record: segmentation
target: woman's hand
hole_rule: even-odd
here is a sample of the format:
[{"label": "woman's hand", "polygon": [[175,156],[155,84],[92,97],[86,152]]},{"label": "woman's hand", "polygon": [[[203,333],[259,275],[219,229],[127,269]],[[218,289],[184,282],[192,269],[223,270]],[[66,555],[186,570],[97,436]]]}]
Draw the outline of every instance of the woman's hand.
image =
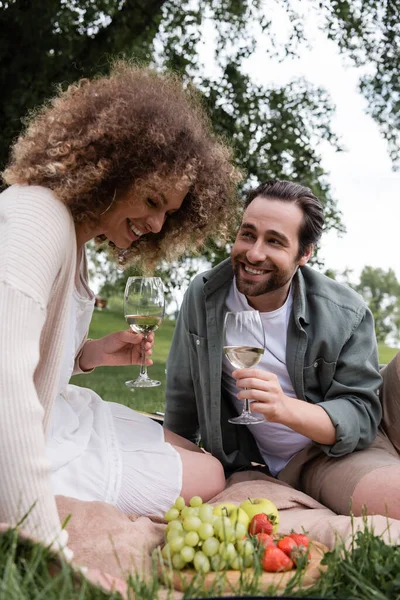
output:
[{"label": "woman's hand", "polygon": [[292,400],[284,394],[278,379],[275,374],[257,369],[240,369],[232,372],[232,376],[236,381],[236,385],[240,388],[247,388],[239,392],[237,396],[240,400],[244,400],[248,398],[253,401],[251,405],[252,411],[263,414],[268,421],[281,423],[285,424],[285,420],[288,410],[288,404]]},{"label": "woman's hand", "polygon": [[[131,329],[113,333],[96,340],[87,340],[84,347],[79,363],[80,368],[84,371],[90,370],[98,366],[122,366],[142,363],[141,360],[143,334],[135,333]],[[153,362],[150,358],[154,341],[154,333],[150,333],[144,345],[147,366],[151,366]]]}]

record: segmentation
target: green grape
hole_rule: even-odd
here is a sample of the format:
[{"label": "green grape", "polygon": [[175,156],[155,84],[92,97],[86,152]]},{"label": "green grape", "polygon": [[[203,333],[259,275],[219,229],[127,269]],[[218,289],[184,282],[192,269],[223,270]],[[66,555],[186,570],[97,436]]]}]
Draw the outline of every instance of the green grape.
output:
[{"label": "green grape", "polygon": [[197,513],[195,508],[187,506],[186,506],[182,509],[181,513],[181,517],[184,518],[188,517],[189,516],[197,516]]},{"label": "green grape", "polygon": [[168,523],[166,527],[166,531],[169,532],[174,530],[180,532],[183,530],[183,526],[181,521],[179,520],[175,520],[168,522]]},{"label": "green grape", "polygon": [[177,536],[170,540],[169,541],[169,545],[172,553],[179,553],[181,549],[185,546],[185,538],[181,536]]},{"label": "green grape", "polygon": [[198,515],[199,517],[203,523],[208,523],[212,524],[214,515],[213,514],[213,507],[209,504],[204,504],[200,505]]},{"label": "green grape", "polygon": [[243,557],[244,566],[247,568],[253,566],[254,560],[254,554],[251,554]]},{"label": "green grape", "polygon": [[195,567],[196,571],[203,573],[208,573],[210,570],[210,562],[207,556],[201,551],[197,551],[195,554],[193,562]]},{"label": "green grape", "polygon": [[253,543],[248,539],[244,539],[246,540],[241,540],[237,542],[236,547],[239,554],[244,557],[251,556],[253,556],[255,549]]},{"label": "green grape", "polygon": [[189,546],[194,547],[199,543],[199,538],[200,540],[198,533],[195,531],[190,531],[185,535],[184,542],[185,540],[185,545]]},{"label": "green grape", "polygon": [[203,503],[203,501],[201,497],[199,496],[195,496],[190,499],[189,504],[192,507],[197,508],[195,507],[200,507]]},{"label": "green grape", "polygon": [[223,558],[228,561],[232,560],[236,555],[237,553],[234,544],[231,542],[224,542],[220,544],[219,553],[222,557]]},{"label": "green grape", "polygon": [[211,557],[217,554],[219,550],[220,543],[218,539],[215,537],[210,537],[204,541],[202,546],[202,550],[206,556]]},{"label": "green grape", "polygon": [[183,537],[181,536],[185,533],[184,532],[183,530],[179,530],[173,529],[169,531],[168,530],[166,537],[167,541],[170,542],[175,538],[178,537]]},{"label": "green grape", "polygon": [[230,568],[234,570],[238,570],[242,571],[244,568],[244,561],[242,557],[238,555],[237,555],[233,557],[233,558],[229,560],[229,564]]},{"label": "green grape", "polygon": [[179,515],[179,511],[177,508],[173,507],[172,507],[165,513],[164,517],[168,522],[178,519]]},{"label": "green grape", "polygon": [[195,552],[192,546],[185,546],[180,550],[180,554],[182,558],[185,562],[186,563],[192,562],[194,558]]},{"label": "green grape", "polygon": [[184,560],[180,554],[181,553],[177,553],[172,556],[172,564],[175,569],[180,570],[184,568],[186,564],[185,560]]},{"label": "green grape", "polygon": [[235,534],[232,523],[228,517],[223,516],[218,518],[220,520],[214,523],[214,527],[215,535],[222,541],[234,541],[236,537]]},{"label": "green grape", "polygon": [[210,524],[212,523],[206,523],[202,522],[198,530],[199,535],[202,540],[206,540],[214,535],[214,527]]},{"label": "green grape", "polygon": [[180,512],[186,505],[184,498],[182,496],[178,496],[178,497],[175,501],[174,505]]},{"label": "green grape", "polygon": [[162,557],[167,560],[171,560],[172,554],[171,555],[171,550],[168,542],[167,544],[165,544],[161,551]]},{"label": "green grape", "polygon": [[213,571],[220,571],[225,570],[228,566],[228,565],[227,561],[222,558],[219,554],[215,555],[210,558],[210,564]]},{"label": "green grape", "polygon": [[186,531],[198,531],[202,523],[198,516],[189,516],[184,518],[183,523],[183,529]]},{"label": "green grape", "polygon": [[241,540],[246,536],[247,532],[247,528],[243,523],[239,522],[238,522],[234,525],[234,529],[235,539],[237,540]]}]

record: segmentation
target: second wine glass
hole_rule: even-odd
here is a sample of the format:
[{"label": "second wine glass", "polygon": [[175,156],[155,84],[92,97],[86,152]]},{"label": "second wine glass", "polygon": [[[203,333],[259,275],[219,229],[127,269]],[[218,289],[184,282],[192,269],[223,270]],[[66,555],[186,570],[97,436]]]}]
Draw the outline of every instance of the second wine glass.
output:
[{"label": "second wine glass", "polygon": [[[224,352],[229,361],[236,369],[249,368],[256,366],[264,353],[265,343],[265,338],[264,329],[260,315],[258,311],[251,311],[229,312],[225,315],[224,327]],[[248,425],[265,422],[263,415],[251,413],[250,406],[250,402],[247,397],[244,402],[244,406],[242,414],[237,417],[229,419],[229,423]]]},{"label": "second wine glass", "polygon": [[148,335],[159,327],[164,316],[165,307],[164,290],[163,284],[161,279],[157,277],[129,277],[126,284],[124,296],[124,310],[125,318],[132,330],[136,333],[143,333],[140,373],[137,379],[124,382],[129,387],[154,387],[162,384],[160,381],[149,379],[145,362],[145,345]]}]

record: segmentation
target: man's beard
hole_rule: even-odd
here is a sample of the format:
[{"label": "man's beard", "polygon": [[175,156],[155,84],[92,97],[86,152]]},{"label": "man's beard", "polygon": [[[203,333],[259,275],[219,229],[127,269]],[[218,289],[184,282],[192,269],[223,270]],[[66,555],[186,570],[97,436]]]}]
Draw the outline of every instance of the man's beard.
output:
[{"label": "man's beard", "polygon": [[[236,286],[239,291],[246,296],[255,297],[273,292],[285,286],[289,282],[290,282],[294,274],[295,270],[291,271],[285,270],[280,270],[274,267],[274,270],[269,272],[266,280],[262,280],[258,282],[245,281],[242,277],[242,270],[243,264],[233,259],[233,268],[236,279]],[[253,265],[253,269],[257,269],[257,265]]]}]

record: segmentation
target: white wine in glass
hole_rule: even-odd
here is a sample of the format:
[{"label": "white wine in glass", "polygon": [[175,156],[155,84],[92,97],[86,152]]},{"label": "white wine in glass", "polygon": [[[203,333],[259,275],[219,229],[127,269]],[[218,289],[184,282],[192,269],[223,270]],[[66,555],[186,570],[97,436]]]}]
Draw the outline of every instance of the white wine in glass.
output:
[{"label": "white wine in glass", "polygon": [[[239,312],[228,312],[225,317],[224,326],[224,353],[232,365],[237,369],[255,367],[259,362],[264,353],[265,339],[264,328],[258,311],[241,311]],[[248,425],[264,422],[266,421],[262,415],[251,413],[249,400],[247,397],[244,402],[244,406],[242,414],[237,417],[229,419],[229,423]]]},{"label": "white wine in glass", "polygon": [[160,381],[153,380],[148,377],[145,361],[145,351],[144,349],[147,337],[150,333],[156,331],[161,324],[164,314],[165,308],[164,289],[163,284],[161,279],[157,277],[129,277],[127,281],[124,296],[124,312],[126,321],[134,332],[143,334],[140,372],[137,379],[125,382],[128,387],[154,387],[160,385]]}]

